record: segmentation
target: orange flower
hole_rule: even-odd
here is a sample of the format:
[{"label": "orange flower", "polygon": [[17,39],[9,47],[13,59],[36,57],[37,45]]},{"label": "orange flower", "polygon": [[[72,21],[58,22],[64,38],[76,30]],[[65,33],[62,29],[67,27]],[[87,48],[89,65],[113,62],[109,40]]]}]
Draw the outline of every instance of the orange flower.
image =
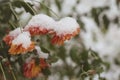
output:
[{"label": "orange flower", "polygon": [[35,47],[34,42],[31,42],[30,46],[27,48],[25,48],[21,45],[23,44],[17,45],[12,44],[11,47],[8,52],[11,54],[15,55],[16,54],[20,54],[25,53],[29,51],[32,51]]},{"label": "orange flower", "polygon": [[10,46],[12,42],[13,39],[14,41],[14,38],[18,36],[21,32],[22,29],[18,28],[17,28],[14,30],[9,32],[9,34],[4,37],[3,40],[6,44]]},{"label": "orange flower", "polygon": [[51,41],[53,44],[58,44],[59,45],[63,44],[65,40],[69,40],[70,39],[74,36],[78,34],[80,32],[80,28],[79,25],[75,19],[70,17],[66,17],[57,22],[56,23],[54,26],[53,31],[54,29],[54,34],[52,31],[52,35],[53,33],[54,35]]},{"label": "orange flower", "polygon": [[20,34],[19,34],[12,42],[11,46],[9,50],[9,53],[15,55],[16,54],[25,53],[29,51],[32,51],[35,47],[34,43],[35,45],[35,43],[31,41],[30,33],[28,32],[24,32]]},{"label": "orange flower", "polygon": [[26,30],[24,31],[29,31],[32,36],[37,35],[43,34],[41,35],[46,34],[50,31],[44,28],[43,29],[39,27],[37,27],[33,26],[35,27],[30,27]]},{"label": "orange flower", "polygon": [[25,27],[24,29],[25,31],[29,31],[32,36],[37,35],[46,34],[53,29],[53,25],[55,22],[52,18],[46,15],[42,14],[38,14],[38,15],[33,16],[31,20],[29,22]]},{"label": "orange flower", "polygon": [[76,31],[72,32],[74,33],[66,34],[57,35],[56,32],[51,41],[54,45],[55,44],[62,45],[63,44],[65,40],[69,40],[80,32],[80,28],[77,28]]},{"label": "orange flower", "polygon": [[40,58],[40,63],[38,64],[37,65],[34,57],[33,59],[32,59],[27,63],[24,64],[23,68],[24,76],[28,78],[32,78],[37,77],[37,75],[41,72],[42,74],[42,69],[46,69],[48,66],[48,65],[45,60],[46,59]]},{"label": "orange flower", "polygon": [[14,38],[13,36],[7,35],[3,38],[3,40],[7,45],[11,45],[12,41]]},{"label": "orange flower", "polygon": [[28,78],[33,78],[37,76],[41,70],[40,65],[36,65],[35,63],[35,59],[32,59],[29,63],[25,63],[23,67],[24,72],[23,70],[24,74],[24,76]]}]

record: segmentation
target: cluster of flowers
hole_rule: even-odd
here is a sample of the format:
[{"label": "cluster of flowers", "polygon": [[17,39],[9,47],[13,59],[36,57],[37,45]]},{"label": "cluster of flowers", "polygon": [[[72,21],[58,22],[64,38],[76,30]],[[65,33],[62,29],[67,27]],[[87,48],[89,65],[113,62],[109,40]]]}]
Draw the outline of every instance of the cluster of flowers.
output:
[{"label": "cluster of flowers", "polygon": [[6,44],[10,46],[10,48],[8,52],[13,55],[18,54],[23,54],[33,50],[36,49],[38,54],[40,57],[40,65],[35,65],[35,59],[31,58],[31,60],[25,64],[24,69],[25,73],[24,74],[25,76],[31,78],[31,77],[35,77],[40,71],[46,67],[48,67],[48,65],[45,60],[46,57],[44,56],[47,55],[42,53],[42,56],[41,53],[42,52],[39,48],[41,47],[35,46],[35,42],[30,40],[32,36],[40,35],[44,35],[49,34],[54,36],[52,37],[51,41],[53,44],[57,44],[60,45],[64,43],[64,41],[71,39],[71,38],[79,33],[80,29],[79,25],[75,19],[68,17],[66,17],[60,20],[61,21],[56,21],[52,18],[46,15],[42,14],[39,14],[34,16],[32,18],[24,28],[19,27],[12,31],[7,34],[3,39]]}]

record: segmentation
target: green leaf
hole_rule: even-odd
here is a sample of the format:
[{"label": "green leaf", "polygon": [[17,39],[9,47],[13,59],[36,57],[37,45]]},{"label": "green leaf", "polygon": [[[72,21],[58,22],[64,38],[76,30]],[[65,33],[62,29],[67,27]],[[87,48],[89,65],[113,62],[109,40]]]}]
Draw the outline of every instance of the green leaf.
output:
[{"label": "green leaf", "polygon": [[56,54],[63,60],[65,60],[66,56],[66,51],[64,47],[60,47],[59,50],[60,51]]},{"label": "green leaf", "polygon": [[51,63],[57,62],[59,58],[55,55],[50,56],[52,55],[50,55],[48,59],[48,62]]},{"label": "green leaf", "polygon": [[50,72],[49,68],[46,68],[42,70],[43,74],[47,76],[51,74],[51,70]]},{"label": "green leaf", "polygon": [[45,48],[46,47],[40,46],[41,50],[46,53],[50,53],[50,51]]},{"label": "green leaf", "polygon": [[78,49],[76,48],[72,48],[70,51],[70,56],[73,61],[77,63],[79,63],[80,57],[79,55],[78,57]]},{"label": "green leaf", "polygon": [[23,1],[16,1],[12,2],[13,5],[20,8],[23,7],[25,10],[27,12],[32,13],[30,14],[35,15],[35,11],[32,7],[32,5]]},{"label": "green leaf", "polygon": [[6,6],[0,6],[0,22],[5,23],[6,23],[10,20],[12,12],[11,11],[8,5],[4,5]]},{"label": "green leaf", "polygon": [[59,10],[60,12],[61,10],[61,2],[59,0],[55,0],[55,2]]}]

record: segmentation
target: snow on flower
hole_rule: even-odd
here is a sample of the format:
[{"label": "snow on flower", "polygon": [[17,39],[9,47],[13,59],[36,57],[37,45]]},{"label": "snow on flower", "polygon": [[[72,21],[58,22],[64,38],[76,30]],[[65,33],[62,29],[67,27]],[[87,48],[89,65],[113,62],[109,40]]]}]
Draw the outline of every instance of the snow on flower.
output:
[{"label": "snow on flower", "polygon": [[52,39],[52,43],[55,44],[59,44],[59,45],[63,44],[65,40],[68,40],[73,36],[77,35],[80,31],[79,25],[76,21],[75,19],[68,17],[66,17],[60,20],[61,21],[56,22],[56,25],[54,25],[54,35]]},{"label": "snow on flower", "polygon": [[12,41],[11,48],[9,49],[9,53],[12,54],[16,54],[25,53],[29,51],[31,51],[35,48],[34,43],[33,41],[32,43],[29,32],[24,32],[20,34]]},{"label": "snow on flower", "polygon": [[44,58],[47,59],[48,57],[48,53],[46,53],[42,52],[39,46],[35,46],[36,51],[37,49],[37,54],[38,54],[40,58]]},{"label": "snow on flower", "polygon": [[20,28],[16,28],[16,29],[10,32],[9,33],[9,34],[4,37],[3,40],[7,45],[11,45],[13,39],[19,35],[21,33],[22,29]]},{"label": "snow on flower", "polygon": [[24,30],[27,31],[29,31],[31,35],[36,35],[45,34],[52,30],[53,28],[53,24],[55,23],[54,19],[53,19],[50,17],[46,15],[42,14],[39,14],[32,17],[32,18],[27,25],[26,25]]},{"label": "snow on flower", "polygon": [[[38,60],[34,58],[33,57],[30,61],[29,59],[29,63],[28,61],[24,64],[23,68],[24,76],[28,78],[33,78],[37,76],[38,75],[40,74],[38,73],[42,73],[42,70],[48,68],[48,64],[45,60],[44,58],[39,58],[39,60]],[[38,63],[37,64],[37,62],[38,62]]]}]

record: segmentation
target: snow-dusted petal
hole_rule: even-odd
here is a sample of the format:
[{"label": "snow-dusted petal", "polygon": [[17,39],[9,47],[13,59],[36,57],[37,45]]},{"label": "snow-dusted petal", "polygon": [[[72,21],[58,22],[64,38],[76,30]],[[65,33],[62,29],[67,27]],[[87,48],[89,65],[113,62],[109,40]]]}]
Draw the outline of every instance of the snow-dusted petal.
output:
[{"label": "snow-dusted petal", "polygon": [[32,43],[29,32],[24,32],[20,34],[12,41],[12,43],[11,48],[9,50],[10,54],[16,54],[25,53],[29,51],[31,51],[35,48],[34,43],[33,41]]},{"label": "snow-dusted petal", "polygon": [[10,32],[9,33],[9,34],[4,37],[3,40],[4,40],[6,44],[11,45],[13,39],[19,35],[22,31],[23,29],[19,27],[20,28],[17,28],[14,30]]},{"label": "snow-dusted petal", "polygon": [[36,35],[49,33],[48,32],[53,29],[53,26],[55,23],[54,19],[53,19],[50,17],[46,15],[42,14],[38,14],[38,15],[33,16],[31,20],[29,22],[25,27],[24,30],[25,30],[29,31],[31,35]]},{"label": "snow-dusted petal", "polygon": [[75,19],[68,17],[66,17],[57,22],[54,26],[54,32],[55,34],[53,38],[52,39],[52,43],[55,44],[59,44],[60,45],[61,43],[62,45],[65,40],[69,40],[72,36],[74,36],[79,33],[80,29],[79,25]]}]

